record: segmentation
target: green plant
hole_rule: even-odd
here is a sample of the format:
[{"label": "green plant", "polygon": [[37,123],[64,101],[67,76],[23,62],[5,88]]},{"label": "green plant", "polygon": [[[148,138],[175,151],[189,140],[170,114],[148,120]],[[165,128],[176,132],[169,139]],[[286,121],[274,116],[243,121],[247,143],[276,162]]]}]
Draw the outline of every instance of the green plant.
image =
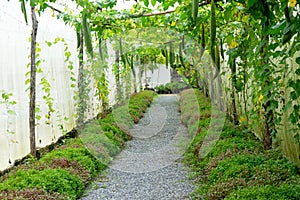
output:
[{"label": "green plant", "polygon": [[[64,38],[56,37],[53,42],[47,41],[45,41],[45,42],[49,48],[50,47],[59,43],[63,43],[64,47],[64,55],[65,59],[64,62],[66,63],[69,74],[68,74],[70,78],[70,87],[74,92],[75,94],[76,83],[76,79],[74,69],[74,63],[71,58],[72,54],[69,48],[68,44]],[[63,121],[67,121],[70,119],[65,116],[62,115],[59,110],[54,110],[53,108],[52,112],[47,112],[49,113],[45,116],[47,120],[47,124],[51,123],[50,122],[51,113],[55,111],[56,113],[57,120],[59,123],[58,125],[61,130],[66,135],[66,131],[63,126]],[[51,99],[50,92],[51,86],[47,79],[43,78],[43,90],[45,91],[44,100],[49,102],[46,104],[48,104],[52,103],[50,101],[55,99]],[[74,97],[74,101],[78,98]]]},{"label": "green plant", "polygon": [[98,173],[97,172],[101,171],[106,168],[106,165],[102,163],[91,155],[89,151],[84,147],[83,146],[79,146],[77,147],[73,147],[63,148],[61,147],[47,154],[43,157],[40,160],[41,163],[45,162],[52,163],[54,159],[61,158],[65,158],[69,160],[70,161],[74,161],[78,162],[81,166],[90,171],[91,175],[94,176]]},{"label": "green plant", "polygon": [[120,140],[121,146],[124,146],[126,141],[130,140],[129,139],[129,138],[128,134],[127,134],[117,126],[113,124],[109,124],[103,123],[100,122],[101,128],[104,132],[112,132],[118,139],[119,142]]},{"label": "green plant", "polygon": [[13,191],[13,190],[4,191],[0,191],[0,197],[1,199],[10,200],[30,200],[34,199],[53,200],[64,200],[69,199],[64,195],[62,195],[56,192],[50,192],[52,191],[46,192],[46,191],[42,189],[33,188],[29,188],[27,189],[17,190]]},{"label": "green plant", "polygon": [[49,166],[45,165],[39,165],[36,167],[40,170],[44,168],[44,169],[48,169],[46,168],[49,167],[53,169],[59,168],[64,169],[70,172],[72,175],[77,176],[78,176],[84,185],[85,185],[90,181],[92,177],[90,171],[81,166],[77,161],[71,161],[65,158],[57,158],[53,159]]},{"label": "green plant", "polygon": [[[263,150],[263,146],[256,137],[242,126],[235,126],[227,119],[220,137],[212,151],[204,158],[199,157],[199,150],[206,135],[211,115],[201,115],[193,114],[195,106],[198,102],[200,113],[208,113],[210,107],[206,98],[190,90],[181,92],[180,105],[180,109],[182,117],[186,123],[190,132],[195,134],[188,150],[185,155],[185,162],[192,167],[194,172],[192,178],[196,179],[199,184],[199,188],[193,192],[193,196],[197,197],[201,196],[208,199],[223,199],[227,197],[233,199],[237,197],[247,188],[265,187],[267,184],[270,191],[277,191],[277,188],[284,184],[289,185],[295,185],[299,184],[299,175],[295,166],[287,160],[279,148],[266,151]],[[246,199],[257,198],[250,192],[244,192],[250,195],[240,199]],[[260,191],[262,195],[266,192]],[[237,194],[231,196],[232,193]],[[269,197],[277,197],[277,195]]]},{"label": "green plant", "polygon": [[251,155],[236,155],[232,157],[219,161],[217,167],[211,171],[211,172],[208,177],[209,184],[210,183],[215,183],[219,181],[223,181],[228,179],[231,178],[249,178],[254,175],[254,170],[255,166],[260,165],[265,161],[265,157],[261,155],[253,155],[249,154]]},{"label": "green plant", "polygon": [[[13,95],[12,93],[7,92],[3,90],[0,90],[0,105],[5,105],[5,111],[3,112],[9,116],[15,116],[16,114],[14,108],[17,103],[17,102],[11,99]],[[15,134],[15,132],[11,130],[11,124],[7,123],[6,129],[6,133],[13,134]]]},{"label": "green plant", "polygon": [[80,197],[84,189],[84,186],[79,177],[71,175],[67,170],[56,168],[58,169],[46,169],[41,171],[33,169],[25,170],[19,170],[13,175],[0,184],[0,191],[7,190],[21,190],[27,188],[43,188],[46,192],[50,191],[57,192],[63,195],[67,195],[70,198],[75,200],[76,198]]},{"label": "green plant", "polygon": [[247,199],[254,199],[252,198],[263,200],[271,200],[276,199],[281,200],[294,199],[298,199],[300,195],[300,186],[298,185],[293,185],[285,184],[277,187],[269,186],[270,185],[262,186],[258,186],[247,188],[237,190],[233,192],[227,197],[225,198],[226,200]]},{"label": "green plant", "polygon": [[157,93],[159,94],[163,94],[178,93],[183,90],[188,88],[188,85],[186,83],[182,82],[177,82],[173,81],[173,82],[168,83],[160,85],[159,85],[154,88]]},{"label": "green plant", "polygon": [[107,136],[103,134],[91,133],[84,133],[79,135],[83,143],[88,149],[91,153],[93,155],[103,163],[106,164],[108,164],[112,159],[111,155],[112,156],[116,155],[120,150],[120,148],[113,143]]}]

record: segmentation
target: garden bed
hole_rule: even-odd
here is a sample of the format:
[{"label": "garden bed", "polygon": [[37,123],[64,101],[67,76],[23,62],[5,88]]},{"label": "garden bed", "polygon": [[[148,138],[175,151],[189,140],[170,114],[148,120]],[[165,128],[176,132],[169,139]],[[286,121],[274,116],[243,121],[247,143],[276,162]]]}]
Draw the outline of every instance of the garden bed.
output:
[{"label": "garden bed", "polygon": [[[241,126],[237,127],[231,124],[229,120],[226,120],[223,130],[219,139],[214,148],[206,157],[202,158],[198,154],[210,124],[211,103],[203,94],[196,90],[186,90],[181,93],[180,106],[182,121],[187,125],[189,132],[195,136],[189,149],[185,156],[186,163],[191,166],[194,172],[193,175],[199,185],[198,189],[193,193],[193,197],[197,199],[201,198],[214,200],[219,199],[299,199],[300,195],[300,180],[299,169],[285,158],[282,152],[279,148],[275,148],[265,151],[260,141],[250,132]],[[196,106],[199,106],[200,113],[195,111]]]},{"label": "garden bed", "polygon": [[45,154],[38,161],[34,158],[30,157],[21,164],[15,167],[9,172],[0,177],[0,199],[14,200],[17,199],[29,199],[33,200],[45,199],[43,200],[77,199],[81,197],[86,187],[90,181],[105,169],[112,159],[124,146],[126,141],[132,138],[127,130],[142,117],[147,108],[151,103],[155,95],[153,91],[143,91],[132,96],[127,104],[117,108],[103,119],[95,119],[88,123],[84,127],[80,132],[80,138],[74,138],[63,140],[55,146],[53,150]]}]

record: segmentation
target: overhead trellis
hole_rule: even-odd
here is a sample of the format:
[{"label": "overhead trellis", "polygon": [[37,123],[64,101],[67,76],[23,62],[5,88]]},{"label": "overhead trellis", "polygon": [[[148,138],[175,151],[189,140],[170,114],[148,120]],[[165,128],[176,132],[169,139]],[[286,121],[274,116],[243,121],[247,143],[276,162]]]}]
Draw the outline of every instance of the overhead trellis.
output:
[{"label": "overhead trellis", "polygon": [[[57,15],[68,24],[72,25],[78,34],[81,63],[83,54],[83,42],[92,60],[96,58],[92,41],[96,40],[100,43],[113,36],[124,33],[129,30],[136,30],[148,27],[160,27],[166,32],[171,30],[182,34],[174,41],[166,36],[162,37],[158,34],[154,34],[150,41],[143,41],[143,33],[128,39],[136,40],[136,44],[142,46],[146,51],[141,48],[135,53],[129,53],[121,60],[135,76],[132,66],[134,58],[141,55],[150,54],[139,60],[144,60],[161,57],[163,62],[177,70],[189,84],[202,90],[211,97],[215,94],[220,93],[220,88],[211,88],[212,82],[217,81],[219,85],[223,85],[222,81],[229,82],[225,89],[231,93],[227,99],[228,111],[235,124],[244,124],[248,126],[260,136],[266,149],[271,148],[278,134],[283,134],[287,131],[297,133],[292,136],[298,143],[300,137],[299,130],[300,126],[299,101],[300,96],[299,85],[299,71],[297,67],[300,63],[299,50],[300,22],[299,2],[294,0],[249,0],[245,1],[235,0],[224,1],[218,0],[199,1],[177,0],[147,0],[139,1],[129,10],[114,10],[116,0],[101,1],[73,0],[77,5],[77,12],[65,10],[63,12],[56,8],[55,0],[20,0],[20,6],[27,24],[26,2],[30,2],[32,14],[42,14],[45,9],[49,8],[61,13]],[[202,48],[196,48],[184,40],[182,36],[188,37]],[[205,71],[203,67],[204,63],[212,67],[212,72]],[[159,51],[147,52],[148,46],[157,47]],[[103,51],[99,47],[99,54],[103,61]],[[128,42],[123,40],[123,52]],[[289,112],[289,116],[282,115],[282,111]],[[204,55],[208,54],[211,56],[209,62]],[[285,52],[278,50],[286,48]],[[36,47],[33,42],[32,48]],[[117,52],[122,56],[122,52]],[[258,127],[263,127],[259,131]],[[238,104],[244,105],[239,107]],[[30,115],[34,116],[34,112]]]}]

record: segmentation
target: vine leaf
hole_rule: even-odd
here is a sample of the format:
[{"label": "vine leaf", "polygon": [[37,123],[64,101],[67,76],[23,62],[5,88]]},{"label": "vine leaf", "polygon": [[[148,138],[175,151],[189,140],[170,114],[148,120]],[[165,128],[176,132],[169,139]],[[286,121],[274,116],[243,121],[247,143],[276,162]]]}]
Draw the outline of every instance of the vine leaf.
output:
[{"label": "vine leaf", "polygon": [[149,5],[149,0],[144,0],[144,4],[147,8]]},{"label": "vine leaf", "polygon": [[156,0],[151,0],[152,7],[153,6],[157,5],[156,4]]},{"label": "vine leaf", "polygon": [[9,110],[6,112],[10,115],[16,115],[16,112],[12,110]]}]

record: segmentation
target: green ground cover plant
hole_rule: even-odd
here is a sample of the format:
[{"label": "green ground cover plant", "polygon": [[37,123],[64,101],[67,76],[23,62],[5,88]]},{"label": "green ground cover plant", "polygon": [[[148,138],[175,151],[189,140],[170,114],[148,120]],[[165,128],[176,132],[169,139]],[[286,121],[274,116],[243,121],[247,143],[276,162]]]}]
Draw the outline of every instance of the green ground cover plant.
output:
[{"label": "green ground cover plant", "polygon": [[[199,90],[186,90],[181,92],[180,105],[182,120],[187,126],[191,134],[194,134],[194,138],[188,150],[185,155],[185,162],[193,168],[192,178],[195,179],[199,187],[193,192],[193,198],[197,199],[201,198],[206,199],[263,199],[267,200],[276,199],[299,199],[300,189],[300,178],[299,169],[285,157],[279,147],[268,150],[264,150],[263,145],[252,132],[247,131],[246,127],[240,126],[234,126],[227,118],[222,132],[220,138],[211,152],[204,158],[199,158],[199,151],[205,136],[209,127],[209,121],[211,109],[210,102]],[[194,111],[197,106],[199,109],[199,113]]]},{"label": "green ground cover plant", "polygon": [[188,88],[189,86],[185,83],[184,82],[172,81],[172,82],[160,85],[159,85],[154,88],[157,93],[160,94],[169,94],[178,93],[183,90]]}]

